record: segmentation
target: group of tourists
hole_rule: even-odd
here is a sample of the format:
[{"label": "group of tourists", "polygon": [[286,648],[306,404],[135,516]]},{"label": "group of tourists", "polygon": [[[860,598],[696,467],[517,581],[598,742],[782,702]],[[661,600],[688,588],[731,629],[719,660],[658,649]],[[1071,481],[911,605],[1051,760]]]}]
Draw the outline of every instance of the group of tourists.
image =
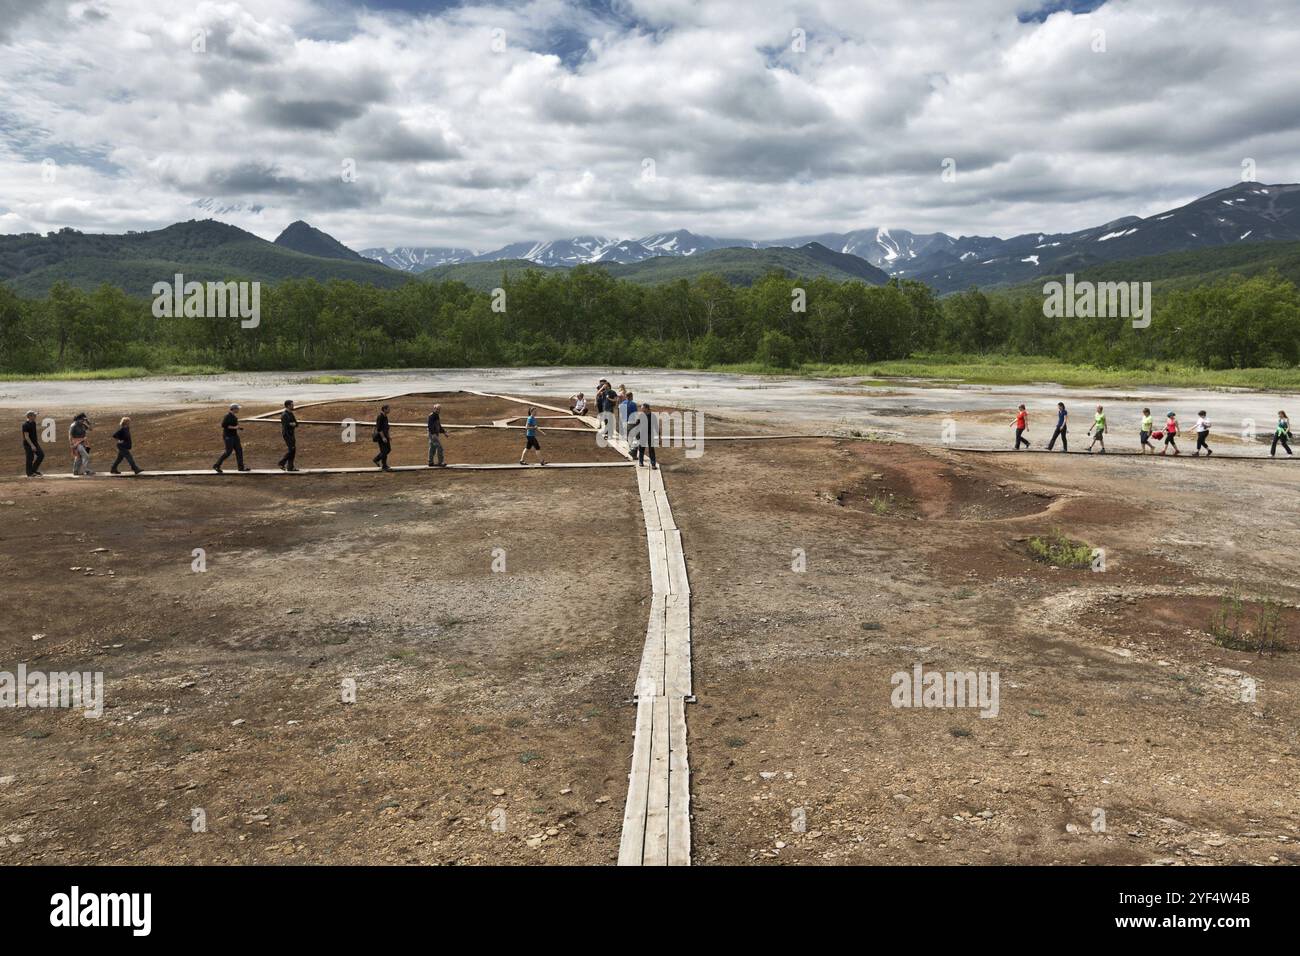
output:
[{"label": "group of tourists", "polygon": [[[220,423],[223,451],[211,467],[217,474],[224,474],[223,466],[233,456],[238,472],[248,472],[241,438],[240,403],[232,403]],[[95,428],[87,414],[83,412],[76,415],[68,429],[68,438],[74,476],[92,475],[90,433]],[[46,455],[41,443],[37,411],[28,411],[21,426],[26,476],[32,478],[44,477],[40,469]],[[285,400],[279,418],[284,451],[276,466],[285,472],[299,472],[296,462],[298,421],[293,400]],[[441,404],[433,404],[427,418],[427,467],[447,467],[443,440],[449,433],[441,422]],[[375,419],[370,440],[378,447],[372,462],[382,471],[393,472],[388,461],[392,449],[389,418],[390,406],[384,403]],[[112,437],[116,444],[117,456],[110,470],[111,474],[120,474],[119,467],[123,462],[137,475],[142,473],[132,454],[131,418],[123,417]],[[535,407],[529,407],[523,428],[526,442],[518,464],[524,465],[530,452],[536,452],[540,466],[546,465],[538,435],[544,430],[539,426]],[[576,414],[585,414],[585,402]]]},{"label": "group of tourists", "polygon": [[[602,378],[596,385],[595,400],[596,410],[603,436],[607,441],[616,432],[627,441],[632,458],[643,468],[648,450],[651,469],[657,468],[655,446],[658,432],[654,411],[649,403],[637,403],[633,392],[621,384],[616,390],[608,380]],[[579,392],[570,399],[570,411],[578,416],[586,414],[589,407],[584,393]]]},{"label": "group of tourists", "polygon": [[[249,471],[244,463],[238,415],[241,405],[234,403],[221,423],[225,450],[213,466],[217,473],[222,473],[222,465],[233,453],[239,471]],[[441,420],[441,405],[434,403],[426,419],[427,445],[427,468],[447,468],[443,437],[449,434]],[[382,404],[371,429],[371,440],[377,449],[372,461],[381,471],[390,472],[394,470],[388,463],[392,448],[389,404]],[[286,400],[280,416],[281,434],[286,451],[276,466],[287,472],[296,472],[296,434],[299,426],[293,400]],[[525,427],[526,444],[519,463],[523,466],[528,450],[537,450],[541,465],[545,465],[536,435],[540,431],[534,409],[529,407]]]},{"label": "group of tourists", "polygon": [[[1138,431],[1139,449],[1142,454],[1156,454],[1156,447],[1152,442],[1164,442],[1159,454],[1166,455],[1171,449],[1174,455],[1181,454],[1176,441],[1181,429],[1175,411],[1169,411],[1162,427],[1157,428],[1149,408],[1143,408]],[[1106,453],[1105,438],[1108,428],[1104,407],[1097,404],[1092,423],[1087,433],[1092,439],[1087,449],[1090,454],[1099,445],[1099,453]],[[1200,410],[1192,430],[1196,437],[1196,445],[1192,455],[1198,458],[1203,450],[1208,458],[1213,452],[1208,443],[1211,430],[1211,423],[1205,410]],[[1285,411],[1278,411],[1269,456],[1275,456],[1279,443],[1288,455],[1293,454],[1290,445],[1291,434],[1289,419]],[[1059,438],[1063,452],[1068,451],[1068,412],[1063,402],[1057,402],[1057,425],[1045,448],[1051,452]],[[1020,404],[1011,426],[1015,433],[1015,450],[1033,447],[1024,434],[1028,427],[1028,413],[1024,404]]]},{"label": "group of tourists", "polygon": [[[95,428],[87,413],[81,412],[76,415],[69,427],[68,438],[74,475],[92,475],[90,433]],[[27,411],[21,426],[21,431],[27,477],[44,477],[40,469],[46,456],[40,440],[36,411]],[[120,474],[119,466],[124,462],[137,475],[143,471],[137,465],[132,455],[131,418],[127,416],[120,419],[118,428],[110,435],[116,446],[117,455],[110,469],[111,474]]]}]

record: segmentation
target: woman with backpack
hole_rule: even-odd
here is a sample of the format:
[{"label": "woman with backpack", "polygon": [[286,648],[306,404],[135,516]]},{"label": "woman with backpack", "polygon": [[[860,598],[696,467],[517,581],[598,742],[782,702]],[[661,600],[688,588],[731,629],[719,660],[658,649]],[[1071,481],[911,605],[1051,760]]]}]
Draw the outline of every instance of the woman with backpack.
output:
[{"label": "woman with backpack", "polygon": [[1289,457],[1292,453],[1289,442],[1291,436],[1288,416],[1285,411],[1279,410],[1278,419],[1275,430],[1270,451],[1270,457],[1275,456],[1278,444],[1280,443]]},{"label": "woman with backpack", "polygon": [[1214,453],[1207,444],[1211,426],[1206,411],[1202,410],[1198,414],[1194,428],[1197,440],[1193,456],[1198,458],[1203,448],[1208,458]]}]

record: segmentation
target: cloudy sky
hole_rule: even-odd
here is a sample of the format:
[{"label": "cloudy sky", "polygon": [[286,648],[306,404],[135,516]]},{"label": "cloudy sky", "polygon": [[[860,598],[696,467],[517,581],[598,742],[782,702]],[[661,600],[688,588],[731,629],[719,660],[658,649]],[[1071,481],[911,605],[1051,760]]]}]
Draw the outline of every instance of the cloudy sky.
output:
[{"label": "cloudy sky", "polygon": [[213,216],[271,239],[293,219],[304,218],[352,246],[449,245],[485,250],[511,241],[585,234],[630,237],[678,227],[717,236],[763,239],[872,226],[993,235],[1084,228],[1125,214],[1149,214],[1236,182],[1248,157],[1262,183],[1300,181],[1300,101],[1294,83],[1300,52],[1298,0],[895,0],[540,0],[512,3],[310,0],[0,0],[0,233],[77,229],[107,233]]}]

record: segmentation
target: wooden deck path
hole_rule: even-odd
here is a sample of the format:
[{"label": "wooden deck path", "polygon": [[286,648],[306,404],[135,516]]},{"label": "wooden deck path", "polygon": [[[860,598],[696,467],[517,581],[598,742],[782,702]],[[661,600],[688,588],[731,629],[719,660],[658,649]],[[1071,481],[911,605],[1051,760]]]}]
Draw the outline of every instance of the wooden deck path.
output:
[{"label": "wooden deck path", "polygon": [[[689,769],[685,704],[694,701],[692,687],[690,591],[681,535],[674,518],[660,469],[636,468],[649,554],[652,593],[647,635],[635,687],[636,719],[631,768],[618,857],[618,865],[689,865],[691,848]],[[59,474],[46,477],[62,479],[258,476],[382,473],[375,467],[305,468],[291,474],[278,469],[228,470],[219,475],[209,468],[114,475],[102,472],[89,476]],[[606,442],[625,458],[621,461],[520,466],[515,464],[447,465],[448,469],[477,470],[523,470],[561,468],[629,467],[634,465],[628,444],[616,435]],[[561,413],[567,410],[521,398],[465,389],[470,394],[498,398]],[[593,435],[602,425],[595,416],[567,416],[583,423]],[[278,409],[243,420],[247,422],[274,423]],[[433,471],[428,465],[394,466],[393,471]],[[485,427],[501,427],[514,419],[505,419]],[[336,400],[299,404],[299,409]]]},{"label": "wooden deck path", "polygon": [[[140,479],[174,477],[209,477],[213,478],[343,474],[384,474],[377,466],[355,467],[303,468],[291,473],[278,469],[252,469],[242,472],[234,468],[227,468],[220,474],[211,469],[188,469],[164,471],[145,471],[138,475],[127,472],[115,475],[106,471],[96,472],[87,476],[80,476],[69,473],[45,474],[43,479],[65,479],[92,480],[101,478],[114,479]],[[433,467],[425,465],[393,465],[390,470],[396,472],[455,470],[504,470],[517,471],[584,468],[631,467],[632,461],[550,463],[544,466],[540,465],[510,463],[494,464],[450,464],[443,467]]]},{"label": "wooden deck path", "polygon": [[[647,634],[635,691],[637,714],[631,770],[618,859],[619,865],[690,865],[690,799],[685,704],[692,700],[690,595],[680,531],[676,526],[660,470],[637,468],[637,476],[649,551],[652,595]],[[627,447],[617,438],[610,443],[623,450]]]}]

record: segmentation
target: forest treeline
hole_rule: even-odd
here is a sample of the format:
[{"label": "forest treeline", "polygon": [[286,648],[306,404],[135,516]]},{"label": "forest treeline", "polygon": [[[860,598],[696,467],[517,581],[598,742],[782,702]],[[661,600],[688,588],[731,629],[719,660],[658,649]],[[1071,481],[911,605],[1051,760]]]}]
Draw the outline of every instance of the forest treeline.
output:
[{"label": "forest treeline", "polygon": [[1294,284],[1275,273],[1222,280],[1156,295],[1151,327],[1135,329],[1128,318],[1046,318],[1038,290],[968,291],[940,298],[921,282],[893,280],[884,287],[825,279],[800,280],[773,273],[747,287],[732,286],[713,275],[648,287],[613,278],[598,268],[581,266],[565,272],[529,272],[502,279],[503,298],[455,282],[410,282],[390,290],[349,281],[290,280],[261,288],[259,325],[245,329],[237,318],[155,318],[151,300],[133,298],[111,285],[88,291],[57,283],[43,299],[26,299],[0,284],[0,372],[33,374],[127,366],[209,365],[232,370],[560,365],[695,367],[754,363],[788,369],[803,363],[867,363],[931,351],[1036,355],[1105,367],[1137,367],[1153,361],[1175,361],[1206,368],[1290,367],[1300,358],[1300,294]]}]

